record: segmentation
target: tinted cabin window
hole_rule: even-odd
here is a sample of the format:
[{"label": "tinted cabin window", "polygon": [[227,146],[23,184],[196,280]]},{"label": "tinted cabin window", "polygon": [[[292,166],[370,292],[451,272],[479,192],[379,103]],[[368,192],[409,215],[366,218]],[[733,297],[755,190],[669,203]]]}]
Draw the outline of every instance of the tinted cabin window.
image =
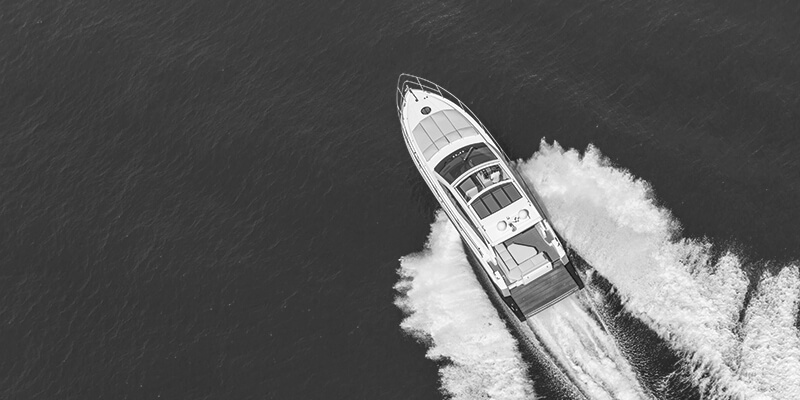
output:
[{"label": "tinted cabin window", "polygon": [[469,169],[473,167],[495,159],[496,158],[489,148],[484,144],[476,144],[463,147],[444,159],[435,167],[435,171],[441,175],[448,183],[451,183]]},{"label": "tinted cabin window", "polygon": [[522,197],[514,185],[509,182],[509,183],[494,188],[486,192],[476,199],[472,204],[472,206],[479,218],[483,219],[493,214],[508,205],[518,200]]}]

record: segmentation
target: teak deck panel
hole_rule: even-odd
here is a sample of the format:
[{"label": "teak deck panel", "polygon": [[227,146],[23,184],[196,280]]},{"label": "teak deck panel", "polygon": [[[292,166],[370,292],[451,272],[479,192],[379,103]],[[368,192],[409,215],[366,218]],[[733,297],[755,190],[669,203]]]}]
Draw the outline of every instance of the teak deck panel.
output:
[{"label": "teak deck panel", "polygon": [[540,311],[545,307],[579,289],[578,285],[567,270],[565,266],[558,262],[556,267],[551,271],[524,286],[517,287],[510,290],[512,297],[519,307],[523,314],[529,317]]}]

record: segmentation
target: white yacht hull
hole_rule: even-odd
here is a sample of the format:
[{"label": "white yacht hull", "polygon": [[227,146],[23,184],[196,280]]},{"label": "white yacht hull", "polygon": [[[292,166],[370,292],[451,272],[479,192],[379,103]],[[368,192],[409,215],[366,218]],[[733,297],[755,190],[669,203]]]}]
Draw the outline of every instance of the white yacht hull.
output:
[{"label": "white yacht hull", "polygon": [[398,81],[397,105],[405,142],[411,157],[423,178],[489,279],[511,309],[521,319],[532,316],[583,287],[558,238],[547,220],[544,208],[539,203],[535,195],[509,164],[508,158],[483,125],[460,100],[434,83],[414,76],[403,74]]}]

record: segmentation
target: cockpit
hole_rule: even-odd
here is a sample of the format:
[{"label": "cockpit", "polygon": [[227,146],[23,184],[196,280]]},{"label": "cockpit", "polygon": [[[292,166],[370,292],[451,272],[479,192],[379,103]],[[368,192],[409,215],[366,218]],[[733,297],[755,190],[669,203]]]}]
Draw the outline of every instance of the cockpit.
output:
[{"label": "cockpit", "polygon": [[[492,161],[498,160],[486,144],[479,143],[463,147],[439,162],[435,169],[449,184],[457,182],[454,186],[463,199],[475,212],[480,219],[484,219],[518,200],[522,197],[510,177],[498,163]],[[487,164],[464,178],[464,174],[474,168]]]},{"label": "cockpit", "polygon": [[485,189],[495,184],[496,184],[509,179],[503,172],[499,165],[492,165],[481,169],[465,179],[458,185],[458,189],[464,198],[466,202],[469,202]]}]

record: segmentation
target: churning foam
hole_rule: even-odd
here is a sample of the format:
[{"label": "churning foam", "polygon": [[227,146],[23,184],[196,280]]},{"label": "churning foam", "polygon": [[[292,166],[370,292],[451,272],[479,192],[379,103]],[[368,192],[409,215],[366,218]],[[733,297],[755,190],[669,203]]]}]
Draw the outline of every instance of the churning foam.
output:
[{"label": "churning foam", "polygon": [[440,373],[443,391],[455,399],[535,399],[532,383],[527,376],[527,367],[517,349],[516,341],[509,332],[476,277],[463,249],[460,237],[443,212],[439,211],[431,229],[426,248],[423,252],[402,257],[399,272],[402,278],[395,288],[402,294],[396,299],[396,304],[408,314],[400,326],[407,332],[429,343],[427,358],[445,361]]},{"label": "churning foam", "polygon": [[632,368],[619,349],[615,340],[591,315],[595,313],[591,308],[592,301],[588,297],[588,290],[584,290],[558,303],[528,319],[528,323],[538,340],[544,345],[574,382],[591,398],[596,400],[613,399],[642,399],[649,398],[640,385]]},{"label": "churning foam", "polygon": [[776,276],[767,276],[762,278],[758,293],[748,307],[742,330],[743,338],[741,372],[744,381],[757,392],[771,395],[775,398],[788,399],[798,399],[800,384],[800,344],[795,323],[800,295],[800,281],[797,268],[785,268]]},{"label": "churning foam", "polygon": [[709,244],[688,240],[675,240],[677,224],[671,214],[654,203],[652,192],[646,183],[633,177],[626,171],[614,167],[591,145],[583,155],[542,141],[540,150],[529,160],[517,165],[520,171],[542,197],[557,230],[576,251],[615,287],[627,311],[643,321],[685,356],[695,382],[713,397],[800,399],[800,345],[794,323],[797,312],[800,283],[797,266],[786,266],[778,276],[763,278],[741,324],[739,318],[749,282],[741,269],[741,260],[730,252],[712,262]]}]

